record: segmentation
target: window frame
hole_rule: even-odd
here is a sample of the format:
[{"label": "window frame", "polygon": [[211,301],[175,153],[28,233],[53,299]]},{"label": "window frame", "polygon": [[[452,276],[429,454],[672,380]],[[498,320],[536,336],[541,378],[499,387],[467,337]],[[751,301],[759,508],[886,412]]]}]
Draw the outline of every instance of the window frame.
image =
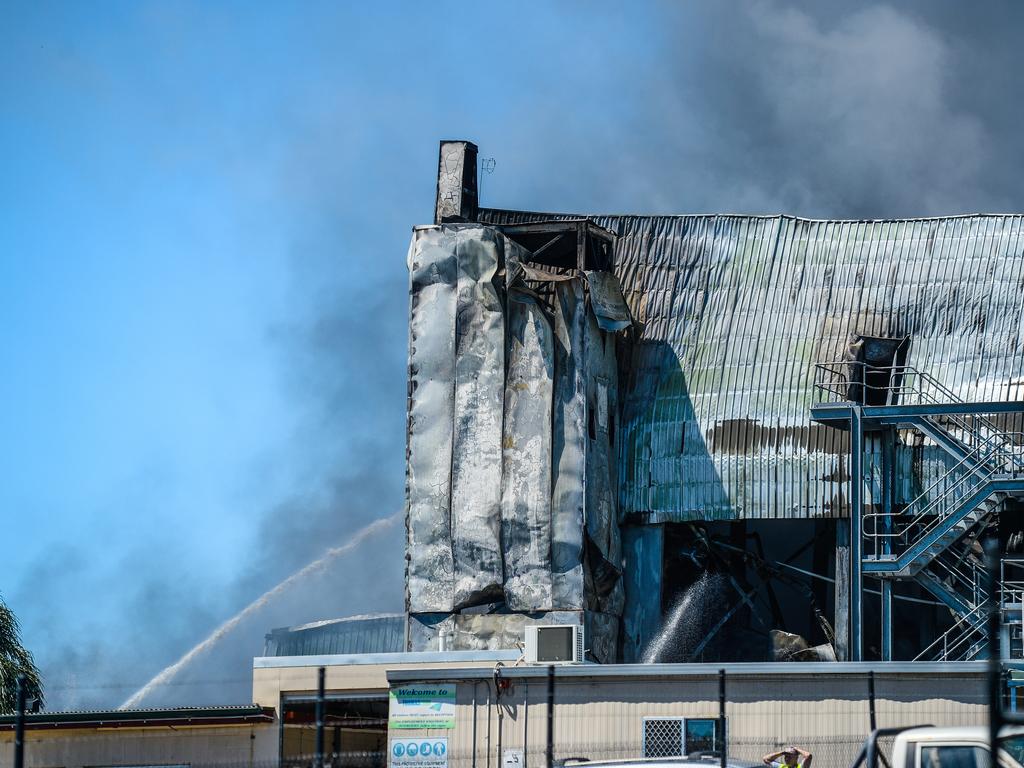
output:
[{"label": "window frame", "polygon": [[[728,729],[727,718],[723,724],[723,733],[719,734],[719,724],[720,718],[716,716],[667,716],[654,715],[642,717],[642,724],[641,753],[644,759],[655,759],[664,758],[687,757],[691,752],[688,748],[688,742],[687,725],[689,721],[710,721],[713,727],[712,742],[714,751],[723,741]],[[679,755],[664,755],[652,756],[647,753],[647,725],[648,721],[675,721],[680,722],[680,736],[683,753]]]}]

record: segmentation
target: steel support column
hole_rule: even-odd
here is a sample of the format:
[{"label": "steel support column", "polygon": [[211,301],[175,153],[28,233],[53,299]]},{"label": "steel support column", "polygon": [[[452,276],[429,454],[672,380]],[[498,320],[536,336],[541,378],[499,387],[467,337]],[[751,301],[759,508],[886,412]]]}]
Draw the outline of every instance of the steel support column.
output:
[{"label": "steel support column", "polygon": [[[882,433],[882,474],[881,491],[883,510],[882,528],[884,535],[881,542],[881,554],[891,555],[892,545],[890,535],[893,529],[893,516],[895,509],[896,469],[896,429],[888,426]],[[892,582],[884,579],[881,582],[881,660],[892,661]]]},{"label": "steel support column", "polygon": [[881,657],[882,661],[892,661],[892,581],[883,579],[881,583]]},{"label": "steel support column", "polygon": [[862,604],[863,488],[863,428],[861,406],[852,406],[850,410],[851,437],[850,478],[850,561],[849,661],[863,661],[862,613]]}]

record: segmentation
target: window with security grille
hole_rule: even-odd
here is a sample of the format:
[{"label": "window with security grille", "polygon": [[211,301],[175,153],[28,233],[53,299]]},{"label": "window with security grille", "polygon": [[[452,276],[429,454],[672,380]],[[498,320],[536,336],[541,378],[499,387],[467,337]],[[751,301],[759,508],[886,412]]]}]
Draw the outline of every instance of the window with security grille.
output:
[{"label": "window with security grille", "polygon": [[720,747],[717,719],[712,718],[644,717],[643,746],[643,756],[647,758],[678,757],[717,751]]},{"label": "window with security grille", "polygon": [[684,718],[644,718],[643,755],[646,758],[673,757],[684,756],[683,730]]}]

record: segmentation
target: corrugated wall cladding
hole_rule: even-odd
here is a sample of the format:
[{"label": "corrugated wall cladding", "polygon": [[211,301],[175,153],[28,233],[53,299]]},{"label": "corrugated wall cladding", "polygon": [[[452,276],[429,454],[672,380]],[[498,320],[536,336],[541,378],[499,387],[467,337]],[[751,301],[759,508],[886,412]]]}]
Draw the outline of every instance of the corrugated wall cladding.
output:
[{"label": "corrugated wall cladding", "polygon": [[405,614],[378,614],[319,622],[310,625],[272,630],[267,636],[264,648],[264,656],[295,656],[402,652],[405,645]]},{"label": "corrugated wall cladding", "polygon": [[[912,337],[907,363],[938,378],[965,400],[1019,400],[1024,392],[1024,312],[1024,241],[1021,216],[980,216],[898,221],[810,221],[791,217],[705,216],[593,216],[594,221],[618,234],[614,270],[640,331],[623,397],[624,422],[618,447],[623,514],[641,522],[726,519],[843,517],[849,513],[846,434],[810,422],[809,406],[822,398],[814,389],[814,364],[839,359],[854,334]],[[940,472],[945,460],[928,446],[905,446],[898,461],[914,470],[901,490],[906,498],[915,494],[930,475]],[[480,221],[501,225],[563,216],[483,209]]]}]

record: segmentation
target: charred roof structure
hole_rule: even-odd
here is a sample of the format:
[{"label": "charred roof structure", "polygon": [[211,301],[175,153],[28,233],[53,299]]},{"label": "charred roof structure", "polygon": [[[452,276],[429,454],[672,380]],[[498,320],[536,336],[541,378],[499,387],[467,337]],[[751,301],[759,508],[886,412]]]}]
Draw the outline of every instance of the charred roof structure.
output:
[{"label": "charred roof structure", "polygon": [[[672,647],[673,661],[786,659],[817,645],[825,658],[971,659],[986,654],[978,540],[997,533],[1003,543],[1005,654],[1021,655],[1019,559],[1024,397],[1024,217],[1007,215],[883,221],[814,221],[785,216],[585,216],[483,208],[476,198],[476,148],[468,142],[441,142],[436,224],[415,229],[411,250],[407,593],[410,649],[514,646],[524,623],[571,620],[585,625],[591,656],[598,661],[641,660],[652,647]],[[906,608],[907,621],[893,621],[893,600]]]}]

